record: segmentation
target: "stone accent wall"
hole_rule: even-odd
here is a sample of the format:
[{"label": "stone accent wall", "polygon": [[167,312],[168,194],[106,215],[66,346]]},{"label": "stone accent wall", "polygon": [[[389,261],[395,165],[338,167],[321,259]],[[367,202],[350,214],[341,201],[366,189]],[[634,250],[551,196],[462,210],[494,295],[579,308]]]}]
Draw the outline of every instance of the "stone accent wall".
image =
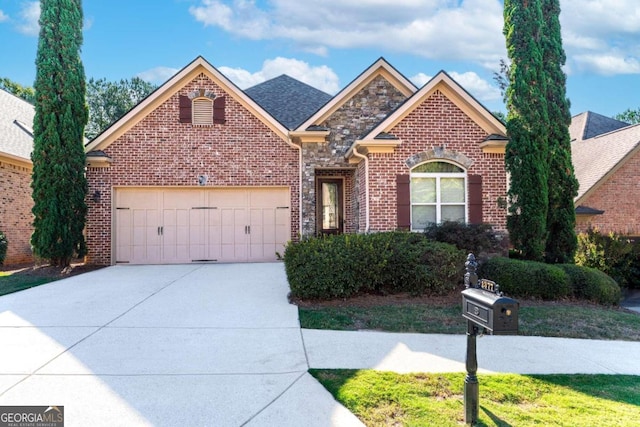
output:
[{"label": "stone accent wall", "polygon": [[33,257],[30,245],[30,239],[33,232],[33,216],[31,210],[33,206],[33,201],[31,195],[31,169],[19,166],[0,160],[0,231],[4,232],[8,241],[8,246],[6,258],[4,262],[5,265],[33,262]]},{"label": "stone accent wall", "polygon": [[[207,186],[214,187],[245,186],[289,186],[291,193],[291,227],[292,239],[296,239],[299,233],[299,190],[298,151],[291,147],[204,74],[200,75],[102,151],[113,160],[110,168],[89,168],[87,174],[89,185],[89,198],[97,189],[102,194],[99,202],[88,201],[89,212],[87,225],[88,259],[90,263],[107,265],[111,262],[112,216],[112,191],[114,186],[197,186],[199,175],[208,175]],[[187,95],[197,89],[213,92],[217,96],[226,96],[226,123],[222,125],[200,126],[179,122],[179,95]]]},{"label": "stone accent wall", "polygon": [[343,197],[344,223],[343,225],[345,233],[353,233],[357,231],[357,224],[354,220],[354,209],[356,206],[353,199],[354,195],[355,177],[354,170],[336,169],[325,169],[327,170],[317,169],[315,173],[316,178],[339,178],[343,179]]},{"label": "stone accent wall", "polygon": [[[354,166],[349,164],[344,156],[355,140],[365,135],[381,121],[392,111],[405,101],[406,97],[387,80],[381,76],[377,76],[359,92],[349,99],[326,120],[317,124],[330,130],[329,141],[325,143],[303,143],[303,210],[304,214],[303,235],[314,235],[316,231],[316,211],[315,170],[326,168],[348,168],[353,170]],[[359,218],[345,215],[345,224],[350,224],[349,229],[356,231],[360,229]],[[353,198],[354,204],[351,209],[351,215],[357,214],[357,199]]]},{"label": "stone accent wall", "polygon": [[577,232],[584,232],[590,227],[596,227],[603,233],[615,232],[627,235],[640,236],[640,152],[637,152],[605,182],[595,190],[593,194],[581,202],[581,205],[604,211],[603,215],[598,215],[578,220],[576,226]]},{"label": "stone accent wall", "polygon": [[434,153],[441,153],[443,159],[458,159],[463,165],[472,162],[467,169],[468,174],[483,175],[483,221],[492,224],[499,231],[506,230],[506,209],[499,207],[498,199],[506,197],[506,172],[504,166],[504,156],[500,154],[484,154],[479,145],[487,136],[486,132],[440,92],[436,92],[394,127],[390,132],[403,142],[392,154],[369,154],[370,211],[371,231],[382,231],[397,229],[397,221],[396,174],[410,174],[410,166],[418,165],[419,161],[438,158]]}]

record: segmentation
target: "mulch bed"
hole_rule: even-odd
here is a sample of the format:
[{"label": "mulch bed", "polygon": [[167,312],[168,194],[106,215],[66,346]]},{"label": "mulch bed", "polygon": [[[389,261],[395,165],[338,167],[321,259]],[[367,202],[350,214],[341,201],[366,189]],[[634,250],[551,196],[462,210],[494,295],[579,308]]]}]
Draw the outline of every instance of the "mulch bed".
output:
[{"label": "mulch bed", "polygon": [[31,264],[8,265],[0,266],[0,271],[5,272],[10,272],[15,275],[20,275],[36,277],[47,277],[60,279],[96,270],[105,267],[98,265],[87,265],[79,262],[77,263],[72,263],[69,267],[63,268],[46,264],[38,265]]}]

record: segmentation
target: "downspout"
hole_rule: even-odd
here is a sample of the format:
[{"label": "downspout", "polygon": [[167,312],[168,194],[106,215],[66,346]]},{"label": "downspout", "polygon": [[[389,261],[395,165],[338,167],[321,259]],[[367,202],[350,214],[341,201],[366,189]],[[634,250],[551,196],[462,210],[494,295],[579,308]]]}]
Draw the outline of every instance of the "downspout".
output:
[{"label": "downspout", "polygon": [[369,233],[370,229],[369,203],[369,166],[368,157],[358,152],[357,145],[354,144],[352,152],[355,156],[359,158],[364,159],[365,165],[365,210],[366,224],[365,233]]},{"label": "downspout", "polygon": [[299,207],[298,205],[299,213],[299,229],[298,233],[301,237],[303,232],[302,227],[303,229],[302,204],[303,206],[302,197],[303,192],[302,189],[303,177],[302,150],[302,146],[293,143],[290,136],[287,136],[287,139],[285,141],[288,145],[298,150],[299,164]]}]

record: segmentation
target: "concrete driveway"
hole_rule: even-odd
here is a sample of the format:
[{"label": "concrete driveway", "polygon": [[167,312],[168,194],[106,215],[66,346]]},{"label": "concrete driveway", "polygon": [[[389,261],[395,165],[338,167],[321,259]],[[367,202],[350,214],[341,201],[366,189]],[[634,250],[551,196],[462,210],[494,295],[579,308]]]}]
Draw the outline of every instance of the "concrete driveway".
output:
[{"label": "concrete driveway", "polygon": [[249,426],[299,426],[362,425],[351,413],[335,402],[329,393],[307,373],[308,363],[303,344],[296,307],[287,303],[288,287],[282,263],[254,264],[144,266],[113,266],[0,298],[0,405],[64,405],[66,426],[132,425]]}]

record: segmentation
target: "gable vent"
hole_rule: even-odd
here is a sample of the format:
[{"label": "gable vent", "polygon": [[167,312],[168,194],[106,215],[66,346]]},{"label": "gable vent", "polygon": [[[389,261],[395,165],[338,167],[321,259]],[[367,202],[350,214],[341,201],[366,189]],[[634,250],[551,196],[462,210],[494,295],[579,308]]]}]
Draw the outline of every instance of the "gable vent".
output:
[{"label": "gable vent", "polygon": [[213,100],[206,98],[198,98],[193,100],[192,105],[192,125],[207,126],[213,125]]}]

